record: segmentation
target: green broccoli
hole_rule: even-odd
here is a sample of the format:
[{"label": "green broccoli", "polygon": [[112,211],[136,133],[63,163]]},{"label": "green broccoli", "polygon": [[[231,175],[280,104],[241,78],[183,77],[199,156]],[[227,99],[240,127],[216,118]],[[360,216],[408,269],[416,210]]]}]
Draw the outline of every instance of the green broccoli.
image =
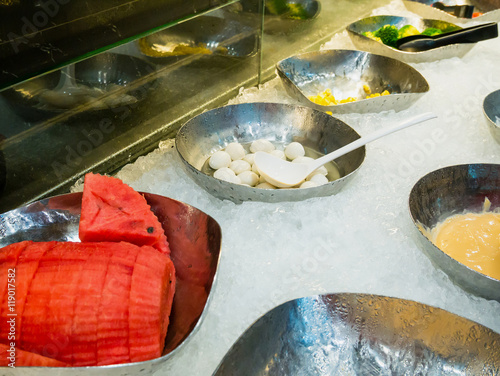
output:
[{"label": "green broccoli", "polygon": [[398,30],[398,39],[406,37],[420,34],[420,32],[414,26],[410,25],[405,25]]},{"label": "green broccoli", "polygon": [[288,10],[287,14],[287,18],[293,19],[302,20],[310,18],[307,11],[304,8],[301,4],[297,4],[289,3],[291,4],[287,4]]},{"label": "green broccoli", "polygon": [[374,36],[373,32],[367,31],[368,32],[363,32],[363,35],[371,39],[379,42],[382,43],[381,39],[377,37]]},{"label": "green broccoli", "polygon": [[441,34],[444,32],[441,30],[436,28],[428,27],[430,28],[426,28],[421,34],[422,35],[432,36]]},{"label": "green broccoli", "polygon": [[396,47],[396,43],[398,38],[398,29],[393,25],[386,25],[373,32],[373,36],[380,38],[382,42],[383,43],[391,47]]}]

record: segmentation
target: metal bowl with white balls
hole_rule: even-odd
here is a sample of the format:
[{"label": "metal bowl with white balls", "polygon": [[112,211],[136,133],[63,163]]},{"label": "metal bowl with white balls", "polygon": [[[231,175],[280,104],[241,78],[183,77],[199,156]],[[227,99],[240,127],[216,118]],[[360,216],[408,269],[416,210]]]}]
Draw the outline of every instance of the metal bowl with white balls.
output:
[{"label": "metal bowl with white balls", "polygon": [[306,155],[315,158],[333,151],[360,138],[359,134],[348,125],[338,119],[320,111],[304,106],[274,103],[244,103],[221,107],[205,112],[187,121],[181,128],[176,137],[175,144],[187,173],[195,182],[217,198],[230,200],[236,203],[247,201],[278,202],[287,201],[299,201],[314,197],[328,196],[338,193],[360,167],[365,157],[365,148],[361,147],[335,160],[336,171],[328,171],[328,183],[310,188],[284,189],[263,189],[233,183],[213,177],[214,170],[208,166],[208,160],[215,152],[225,149],[232,141],[247,146],[257,140],[267,140],[275,145],[284,146],[294,142],[302,143],[306,151]]}]

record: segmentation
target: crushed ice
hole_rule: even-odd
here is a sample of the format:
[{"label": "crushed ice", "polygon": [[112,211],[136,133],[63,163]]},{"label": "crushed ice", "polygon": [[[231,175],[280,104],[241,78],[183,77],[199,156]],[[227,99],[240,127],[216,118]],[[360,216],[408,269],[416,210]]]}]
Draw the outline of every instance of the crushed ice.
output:
[{"label": "crushed ice", "polygon": [[[429,82],[431,90],[407,110],[400,112],[388,111],[370,114],[348,114],[337,116],[363,135],[377,128],[389,125],[423,112],[434,111],[439,118],[374,142],[367,146],[367,158],[354,179],[338,195],[295,203],[270,203],[247,202],[240,205],[216,199],[194,183],[184,170],[172,140],[162,142],[157,150],[124,167],[117,176],[136,189],[163,195],[191,204],[215,218],[222,227],[223,237],[220,267],[212,302],[203,323],[195,336],[158,374],[173,375],[210,375],[234,341],[259,317],[282,302],[299,297],[332,292],[361,292],[404,298],[439,307],[482,324],[500,333],[500,303],[476,297],[465,292],[453,284],[444,273],[434,267],[417,245],[414,227],[409,217],[408,196],[411,188],[420,177],[435,169],[449,165],[480,162],[500,163],[500,148],[490,134],[482,112],[482,101],[487,94],[500,88],[500,38],[479,43],[463,59],[455,58],[430,63],[412,64]],[[294,103],[276,78],[259,87],[242,90],[230,104],[256,101]],[[354,48],[346,32],[341,32],[320,48]],[[401,1],[397,0],[384,7],[374,10],[373,14],[408,14]]]}]

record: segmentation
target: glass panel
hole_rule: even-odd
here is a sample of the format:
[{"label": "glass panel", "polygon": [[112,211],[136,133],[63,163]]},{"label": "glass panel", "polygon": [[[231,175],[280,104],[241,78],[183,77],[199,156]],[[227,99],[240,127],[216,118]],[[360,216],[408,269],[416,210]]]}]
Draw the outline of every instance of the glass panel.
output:
[{"label": "glass panel", "polygon": [[[3,139],[0,143],[3,158],[0,162],[0,186],[4,185],[0,197],[0,213],[24,203],[65,189],[86,171],[109,173],[138,156],[156,147],[161,139],[174,136],[179,126],[190,117],[206,109],[226,103],[228,99],[236,95],[239,88],[257,84],[259,68],[260,19],[244,19],[230,7],[216,10],[79,62],[69,67],[47,74],[17,85],[0,93],[0,133]],[[74,76],[75,80],[62,84],[59,77]]]},{"label": "glass panel", "polygon": [[154,29],[158,30],[230,2],[230,0],[112,0],[105,1],[93,0],[80,1],[60,0],[2,0],[0,4],[0,67],[0,88],[4,88],[59,67],[124,43]]},{"label": "glass panel", "polygon": [[[60,7],[43,31],[27,34],[21,30],[22,35],[29,43],[18,43],[18,49],[27,48],[26,54],[0,55],[0,62],[16,69],[15,79],[23,82],[0,92],[0,213],[41,197],[64,192],[87,171],[109,173],[157,147],[159,140],[174,136],[184,122],[204,110],[226,104],[242,88],[256,85],[274,77],[275,65],[281,59],[303,52],[316,49],[351,22],[368,15],[373,8],[390,2],[386,0],[327,1],[313,0],[246,0],[236,1],[210,0],[170,1],[146,0],[119,2],[69,4],[68,0],[39,0],[37,8],[20,6],[21,0],[0,3],[2,18],[16,15],[18,23],[2,24],[3,36],[23,27],[22,21],[31,20],[40,8],[57,1]],[[26,81],[18,73],[33,75],[35,70],[51,72]],[[63,86],[60,77],[74,76],[73,87]],[[11,39],[1,39],[0,48],[13,48]],[[67,60],[79,60],[70,67],[52,71],[57,66],[63,66]],[[40,35],[48,39],[37,49],[32,49]],[[96,55],[82,60],[82,50]],[[67,39],[63,47],[58,37]],[[149,33],[156,23],[158,31]]]},{"label": "glass panel", "polygon": [[[320,46],[331,39],[333,35],[343,30],[348,24],[368,15],[373,8],[379,7],[389,2],[388,0],[338,0],[334,1],[328,0],[265,0],[263,47],[263,77],[274,73],[275,64],[279,61],[290,56],[303,52],[318,50]],[[254,0],[244,0],[240,2],[246,10],[252,9],[246,5]]]}]

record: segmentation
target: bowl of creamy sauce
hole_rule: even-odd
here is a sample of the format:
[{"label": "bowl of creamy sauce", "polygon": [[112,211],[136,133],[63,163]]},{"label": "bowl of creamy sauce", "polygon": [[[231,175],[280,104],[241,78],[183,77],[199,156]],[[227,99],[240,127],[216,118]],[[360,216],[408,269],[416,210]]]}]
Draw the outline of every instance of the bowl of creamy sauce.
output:
[{"label": "bowl of creamy sauce", "polygon": [[418,232],[417,236],[422,249],[435,265],[446,273],[450,279],[465,290],[485,298],[500,301],[500,164],[468,164],[445,167],[427,174],[416,183],[411,191],[409,200],[410,214]]}]

